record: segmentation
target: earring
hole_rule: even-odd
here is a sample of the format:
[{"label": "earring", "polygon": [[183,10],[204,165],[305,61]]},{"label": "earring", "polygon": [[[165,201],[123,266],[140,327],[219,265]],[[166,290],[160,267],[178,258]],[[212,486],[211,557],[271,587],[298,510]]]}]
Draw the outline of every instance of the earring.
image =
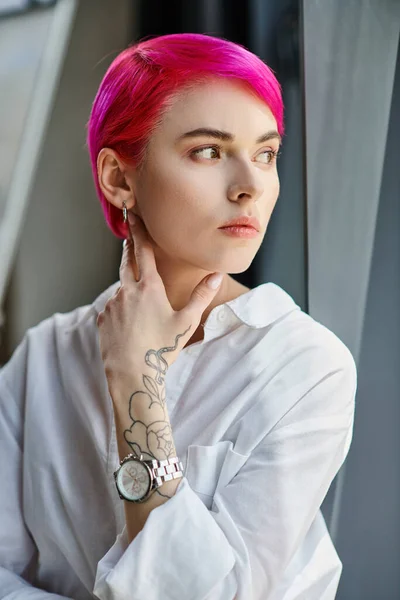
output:
[{"label": "earring", "polygon": [[128,219],[127,210],[125,202],[123,200],[123,217],[124,223],[126,223]]}]

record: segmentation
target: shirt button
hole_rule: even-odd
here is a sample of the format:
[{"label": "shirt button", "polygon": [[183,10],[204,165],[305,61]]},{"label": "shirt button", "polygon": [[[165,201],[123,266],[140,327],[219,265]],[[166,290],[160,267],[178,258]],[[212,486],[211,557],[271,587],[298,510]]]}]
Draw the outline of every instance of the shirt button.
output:
[{"label": "shirt button", "polygon": [[218,313],[217,316],[218,321],[221,322],[225,322],[227,318],[226,310],[225,307],[222,307]]},{"label": "shirt button", "polygon": [[217,320],[217,314],[213,312],[208,318],[206,328],[212,330],[217,328],[216,322]]}]

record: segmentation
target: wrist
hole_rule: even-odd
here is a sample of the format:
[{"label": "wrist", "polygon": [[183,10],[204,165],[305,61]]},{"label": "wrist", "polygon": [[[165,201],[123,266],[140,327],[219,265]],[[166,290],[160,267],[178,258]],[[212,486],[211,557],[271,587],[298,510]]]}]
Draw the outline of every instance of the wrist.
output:
[{"label": "wrist", "polygon": [[144,385],[132,379],[125,385],[120,384],[109,390],[113,406],[114,412],[119,414],[125,418],[135,420],[139,419],[146,422],[150,419],[152,421],[167,416],[166,396],[165,387],[151,388],[151,395],[146,389]]},{"label": "wrist", "polygon": [[120,372],[107,373],[107,383],[110,394],[113,401],[117,402],[129,400],[132,394],[136,393],[135,403],[139,403],[139,392],[143,400],[145,396],[146,398],[155,400],[165,397],[165,382],[159,383],[154,374],[150,369],[140,369],[136,368],[128,371]]},{"label": "wrist", "polygon": [[136,392],[141,391],[147,391],[143,383],[143,375],[138,375],[131,371],[130,373],[121,373],[123,372],[107,374],[107,383],[111,398],[113,403],[120,402],[129,402],[130,397]]}]

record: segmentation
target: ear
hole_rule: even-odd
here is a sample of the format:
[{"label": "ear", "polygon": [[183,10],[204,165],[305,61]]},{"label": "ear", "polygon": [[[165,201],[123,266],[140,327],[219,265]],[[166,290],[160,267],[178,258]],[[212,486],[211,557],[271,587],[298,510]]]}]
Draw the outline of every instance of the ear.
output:
[{"label": "ear", "polygon": [[132,208],[134,201],[134,195],[132,187],[132,182],[129,181],[126,175],[126,166],[115,151],[109,148],[102,148],[98,155],[97,162],[97,167],[98,181],[101,189],[104,195],[109,202],[121,210],[124,201],[128,209]]}]

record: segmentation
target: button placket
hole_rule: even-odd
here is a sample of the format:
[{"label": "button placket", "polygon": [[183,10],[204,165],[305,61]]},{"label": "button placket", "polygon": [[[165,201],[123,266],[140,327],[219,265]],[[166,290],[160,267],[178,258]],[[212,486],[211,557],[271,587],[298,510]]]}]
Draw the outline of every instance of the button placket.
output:
[{"label": "button placket", "polygon": [[[179,368],[174,383],[166,384],[168,410],[170,419],[172,421],[179,404],[182,399],[182,392],[191,374],[193,367],[193,358],[184,355],[180,355],[178,359],[179,363],[175,366]],[[185,350],[185,355],[189,354],[190,347]],[[173,403],[171,396],[171,387],[173,391],[172,395]]]}]

